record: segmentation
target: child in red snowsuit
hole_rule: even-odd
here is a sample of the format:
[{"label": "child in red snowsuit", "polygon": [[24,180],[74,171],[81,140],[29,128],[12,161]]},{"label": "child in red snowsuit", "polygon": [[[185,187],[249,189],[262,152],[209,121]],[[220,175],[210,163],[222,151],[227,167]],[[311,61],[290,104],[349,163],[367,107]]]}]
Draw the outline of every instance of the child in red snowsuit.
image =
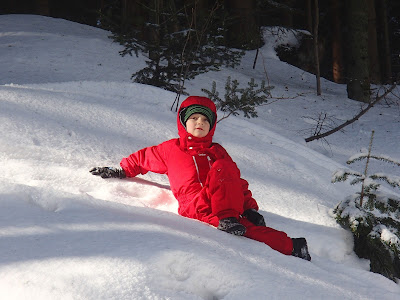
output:
[{"label": "child in red snowsuit", "polygon": [[171,189],[179,204],[178,213],[185,217],[196,219],[214,226],[221,230],[237,235],[241,235],[265,243],[273,249],[287,255],[293,255],[304,259],[311,260],[305,238],[291,239],[283,232],[265,226],[264,217],[258,213],[258,206],[249,189],[247,181],[240,177],[240,172],[233,160],[222,146],[212,141],[216,126],[217,115],[214,103],[209,98],[194,96],[190,96],[182,103],[178,112],[177,119],[179,138],[169,140],[158,145],[144,148],[123,159],[120,164],[121,169],[106,167],[97,167],[92,169],[90,173],[106,178],[116,177],[120,178],[133,177],[139,174],[145,174],[149,171],[168,175]]}]

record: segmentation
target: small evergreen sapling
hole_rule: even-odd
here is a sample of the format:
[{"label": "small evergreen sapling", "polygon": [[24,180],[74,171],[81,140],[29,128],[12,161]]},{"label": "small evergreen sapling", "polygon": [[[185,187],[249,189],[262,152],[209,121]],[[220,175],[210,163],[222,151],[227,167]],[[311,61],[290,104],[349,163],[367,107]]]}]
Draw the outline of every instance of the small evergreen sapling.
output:
[{"label": "small evergreen sapling", "polygon": [[371,159],[389,163],[400,167],[400,162],[383,155],[372,155],[371,152],[374,132],[372,132],[369,148],[367,153],[363,153],[352,156],[347,162],[349,165],[362,160],[366,160],[366,165],[363,173],[347,169],[337,170],[333,175],[332,182],[337,182],[346,181],[349,177],[353,178],[350,184],[355,185],[361,183],[361,191],[348,197],[337,205],[334,211],[337,222],[351,231],[354,237],[354,250],[359,257],[370,259],[370,271],[379,273],[392,280],[397,281],[400,277],[400,198],[388,193],[382,189],[379,181],[385,182],[390,186],[394,188],[400,188],[400,177],[383,173],[368,174],[368,167]]},{"label": "small evergreen sapling", "polygon": [[[110,25],[105,27],[112,31],[114,41],[118,42],[125,47],[120,52],[121,56],[144,55],[146,66],[133,74],[131,79],[139,83],[156,86],[175,92],[179,95],[185,94],[185,82],[192,79],[201,74],[211,71],[218,71],[222,66],[229,67],[236,67],[240,62],[244,51],[230,47],[227,40],[228,25],[233,22],[226,14],[223,1],[215,1],[206,9],[202,9],[198,1],[156,1],[143,2],[140,6],[146,18],[130,18],[131,24],[125,24],[126,19],[120,14],[121,8],[114,3],[113,18],[103,15],[104,22]],[[112,23],[121,23],[125,25],[117,26]]]},{"label": "small evergreen sapling", "polygon": [[274,87],[272,86],[266,86],[264,81],[261,82],[260,88],[258,88],[259,85],[255,83],[254,78],[251,78],[247,88],[239,88],[239,82],[236,80],[231,80],[230,75],[227,79],[225,86],[225,92],[224,99],[220,99],[215,80],[213,82],[211,91],[203,88],[202,90],[216,105],[217,109],[223,111],[224,115],[220,120],[227,118],[231,115],[239,115],[239,112],[243,112],[244,116],[248,118],[254,118],[258,117],[256,110],[256,107],[266,103],[271,96],[270,90]]}]

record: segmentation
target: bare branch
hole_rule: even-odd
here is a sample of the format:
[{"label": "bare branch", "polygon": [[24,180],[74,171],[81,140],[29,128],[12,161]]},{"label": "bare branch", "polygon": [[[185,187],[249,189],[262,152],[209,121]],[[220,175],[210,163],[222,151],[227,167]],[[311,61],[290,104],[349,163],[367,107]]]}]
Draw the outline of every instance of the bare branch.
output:
[{"label": "bare branch", "polygon": [[375,100],[369,103],[368,106],[363,109],[355,116],[352,119],[348,120],[342,124],[335,128],[324,133],[315,135],[307,138],[304,140],[307,142],[320,139],[330,135],[336,132],[353,123],[366,113],[376,104],[383,99],[396,88],[397,84],[393,84],[392,86],[385,91],[385,93],[380,96],[379,97],[377,93]]}]

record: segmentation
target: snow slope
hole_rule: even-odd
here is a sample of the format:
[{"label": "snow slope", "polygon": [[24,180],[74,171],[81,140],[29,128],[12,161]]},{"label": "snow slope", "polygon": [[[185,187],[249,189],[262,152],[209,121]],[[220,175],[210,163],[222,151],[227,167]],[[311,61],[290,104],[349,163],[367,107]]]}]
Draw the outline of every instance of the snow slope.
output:
[{"label": "snow slope", "polygon": [[99,29],[58,19],[26,15],[0,15],[0,131],[0,299],[399,299],[400,286],[382,276],[368,271],[369,261],[358,259],[353,252],[351,235],[339,227],[331,216],[331,209],[353,190],[353,186],[330,184],[332,172],[342,167],[346,158],[368,145],[368,136],[372,125],[379,125],[376,136],[387,143],[379,150],[398,158],[398,127],[400,120],[396,107],[379,106],[373,113],[344,133],[339,133],[329,140],[329,146],[320,143],[306,144],[299,132],[307,124],[301,116],[331,109],[344,118],[357,111],[359,105],[345,99],[345,87],[324,81],[324,99],[313,95],[313,76],[279,61],[268,43],[263,50],[263,62],[259,61],[255,71],[250,68],[254,53],[247,54],[241,67],[202,75],[188,84],[188,92],[201,95],[201,87],[209,88],[213,79],[222,88],[228,75],[246,83],[251,76],[259,80],[265,78],[264,66],[268,65],[268,74],[276,96],[302,94],[292,100],[279,101],[259,109],[260,118],[250,120],[232,116],[218,124],[215,140],[223,144],[237,163],[257,200],[268,226],[287,232],[292,237],[306,236],[313,262],[283,255],[256,241],[227,234],[205,224],[178,216],[177,205],[165,176],[153,174],[125,180],[105,180],[91,175],[88,171],[92,166],[117,166],[121,158],[141,148],[159,143],[177,136],[175,113],[169,110],[176,94],[156,88],[130,82],[130,75],[145,64],[143,58],[120,57],[117,52],[122,48],[107,38],[109,33]]}]

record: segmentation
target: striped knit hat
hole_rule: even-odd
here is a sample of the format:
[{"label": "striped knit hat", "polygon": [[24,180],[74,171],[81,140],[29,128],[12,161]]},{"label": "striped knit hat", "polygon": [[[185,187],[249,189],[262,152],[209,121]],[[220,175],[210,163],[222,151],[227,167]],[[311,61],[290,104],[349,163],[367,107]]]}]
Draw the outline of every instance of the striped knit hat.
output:
[{"label": "striped knit hat", "polygon": [[185,127],[186,122],[192,114],[198,113],[204,115],[208,120],[210,124],[210,128],[214,128],[213,127],[215,120],[215,115],[210,108],[201,105],[195,104],[194,104],[185,108],[181,113],[181,119]]}]

